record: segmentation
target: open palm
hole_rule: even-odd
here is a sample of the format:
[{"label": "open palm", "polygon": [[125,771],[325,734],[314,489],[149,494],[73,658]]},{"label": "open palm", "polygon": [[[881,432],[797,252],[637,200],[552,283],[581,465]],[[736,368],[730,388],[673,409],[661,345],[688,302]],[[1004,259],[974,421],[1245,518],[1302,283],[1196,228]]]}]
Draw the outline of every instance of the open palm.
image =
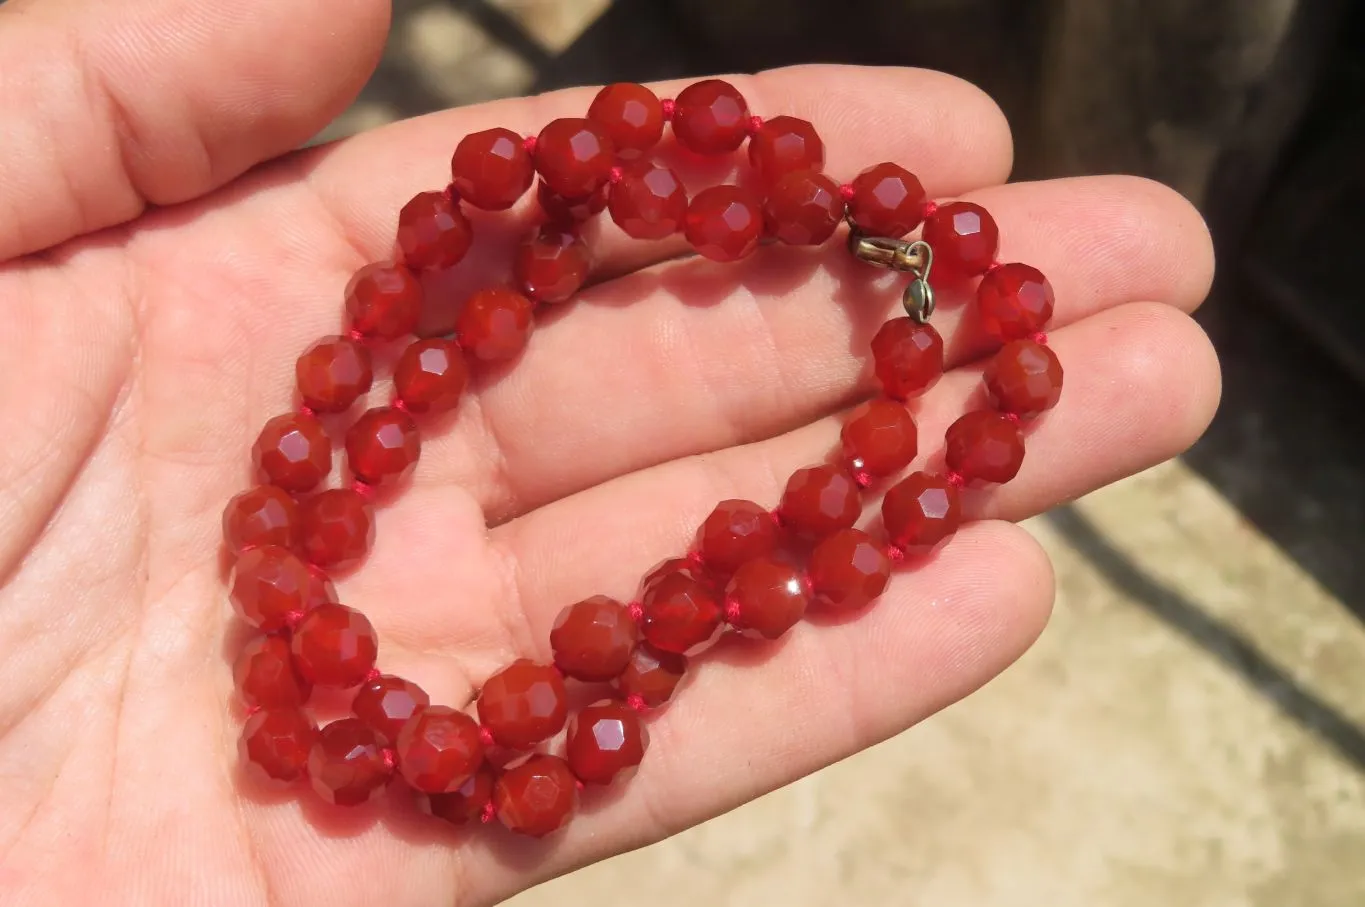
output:
[{"label": "open palm", "polygon": [[[6,904],[482,904],[552,875],[675,832],[895,733],[976,688],[1020,654],[1042,628],[1053,595],[1048,561],[1015,521],[1180,452],[1202,431],[1218,399],[1218,370],[1207,341],[1185,314],[1204,297],[1213,264],[1200,217],[1170,190],[1131,178],[1097,178],[1008,186],[1010,135],[996,107],[972,87],[935,73],[831,67],[792,69],[736,82],[759,113],[807,117],[827,139],[827,171],[842,178],[883,159],[911,166],[934,196],[971,195],[997,216],[1004,259],[1030,261],[1050,276],[1059,299],[1052,342],[1068,372],[1062,404],[1033,430],[1017,481],[971,504],[980,517],[925,567],[896,577],[884,599],[859,621],[799,626],[779,646],[721,646],[653,725],[650,757],[619,796],[589,801],[566,833],[541,843],[457,832],[393,805],[343,812],[257,790],[238,774],[230,670],[236,631],[224,602],[219,518],[225,501],[249,482],[247,449],[265,419],[290,407],[293,360],[310,340],[340,327],[341,292],[351,271],[388,253],[397,209],[415,192],[445,184],[450,150],[463,133],[499,124],[528,134],[556,115],[582,115],[592,92],[576,91],[437,114],[321,149],[279,157],[341,110],[374,64],[388,14],[384,0],[253,0],[227,5],[191,0],[15,0],[0,10],[0,120],[6,135],[0,182],[0,518],[0,888]],[[380,629],[380,667],[415,679],[443,703],[465,704],[484,676],[517,655],[546,656],[547,629],[562,605],[597,592],[627,597],[648,565],[685,547],[698,520],[726,496],[773,503],[792,469],[824,458],[837,435],[838,413],[868,391],[863,352],[898,291],[833,244],[815,252],[772,247],[733,267],[684,258],[676,245],[630,243],[607,224],[594,240],[600,283],[542,326],[513,370],[483,376],[460,411],[429,432],[411,489],[380,507],[374,552],[339,588]],[[939,320],[954,368],[918,408],[925,448],[977,393],[979,341],[949,293]],[[461,287],[501,280],[530,212],[478,220],[479,244],[455,279]],[[693,187],[726,175],[687,169]]]}]

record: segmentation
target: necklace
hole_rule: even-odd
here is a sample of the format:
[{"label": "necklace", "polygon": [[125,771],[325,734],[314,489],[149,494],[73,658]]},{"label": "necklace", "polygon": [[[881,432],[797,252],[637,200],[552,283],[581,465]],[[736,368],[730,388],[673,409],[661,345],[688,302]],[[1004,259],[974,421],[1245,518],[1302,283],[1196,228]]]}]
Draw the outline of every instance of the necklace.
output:
[{"label": "necklace", "polygon": [[[399,212],[395,260],[362,266],[346,288],[347,333],[320,339],[296,361],[300,407],[268,421],[251,451],[261,484],[234,497],[224,513],[225,544],[235,559],[228,591],[238,615],[259,632],[236,659],[233,678],[248,712],[239,742],[247,767],[279,784],[308,782],[315,794],[338,806],[365,804],[399,777],[434,814],[456,824],[497,820],[516,833],[540,837],[564,827],[576,808],[579,788],[622,781],[646,755],[648,714],[668,703],[695,657],[726,631],[775,641],[811,611],[857,613],[880,597],[894,568],[947,542],[964,519],[961,488],[1012,480],[1024,459],[1023,423],[1057,404],[1063,373],[1042,332],[1054,305],[1047,278],[1027,264],[997,262],[998,227],[984,208],[969,202],[933,203],[913,174],[895,163],[878,163],[842,185],[823,173],[823,144],[811,123],[785,115],[761,120],[731,84],[714,78],[689,85],[673,100],[661,100],[642,84],[618,83],[600,90],[585,118],[555,119],[533,138],[496,128],[467,135],[454,150],[450,187],[414,196]],[[514,360],[528,341],[537,308],[567,302],[589,278],[589,256],[579,227],[605,210],[627,236],[652,241],[681,232],[696,253],[720,262],[746,258],[765,240],[820,246],[847,221],[849,252],[871,265],[907,273],[903,316],[884,323],[870,344],[880,394],[849,412],[831,461],[797,470],[774,508],[743,500],[722,501],[700,526],[693,549],[650,570],[630,603],[598,595],[565,607],[550,635],[553,664],[519,658],[486,678],[472,712],[434,704],[416,683],[377,671],[378,635],[363,614],[340,603],[327,572],[360,561],[373,543],[373,491],[408,474],[419,460],[422,420],[457,407],[473,369]],[[529,191],[537,176],[543,224],[516,250],[513,287],[484,288],[466,299],[453,336],[411,339],[393,365],[393,401],[360,414],[343,434],[349,484],[319,491],[332,469],[333,445],[319,415],[346,413],[373,385],[372,349],[413,335],[423,307],[421,272],[454,268],[470,249],[472,230],[462,206],[505,211]],[[963,414],[945,433],[941,468],[916,470],[890,484],[919,454],[916,423],[905,402],[927,390],[944,371],[943,340],[929,322],[935,306],[929,272],[934,269],[975,280],[976,321],[999,344],[983,372],[988,407]],[[689,196],[675,172],[648,157],[668,126],[681,148],[698,155],[724,155],[746,146],[758,189],[718,184]],[[354,691],[349,716],[319,727],[305,709],[314,687]],[[856,528],[866,494],[885,485],[880,527]],[[570,682],[605,692],[570,716]],[[922,224],[921,240],[902,239]]]}]

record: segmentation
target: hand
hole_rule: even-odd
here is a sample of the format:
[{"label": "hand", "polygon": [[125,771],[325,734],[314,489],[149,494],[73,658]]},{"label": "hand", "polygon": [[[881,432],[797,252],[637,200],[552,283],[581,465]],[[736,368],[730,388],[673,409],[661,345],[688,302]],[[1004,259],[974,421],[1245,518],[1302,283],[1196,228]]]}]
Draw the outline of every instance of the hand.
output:
[{"label": "hand", "polygon": [[[935,197],[970,195],[1000,221],[1003,259],[1029,261],[1050,276],[1059,300],[1051,340],[1067,372],[1061,405],[1031,430],[1019,479],[981,499],[975,521],[925,567],[897,575],[883,600],[857,621],[799,626],[779,645],[728,648],[702,661],[680,699],[653,722],[650,755],[620,796],[590,804],[564,834],[541,844],[487,830],[466,835],[401,809],[338,811],[260,793],[239,776],[229,663],[240,636],[224,603],[219,517],[228,497],[249,484],[248,448],[265,419],[290,407],[293,359],[313,338],[339,329],[342,287],[356,267],[389,254],[397,209],[415,192],[444,185],[451,148],[464,133],[498,124],[529,134],[555,116],[583,114],[591,89],[439,113],[305,153],[286,153],[335,117],[362,84],[382,44],[388,4],[380,1],[13,0],[0,11],[0,116],[7,134],[0,178],[0,293],[5,321],[0,346],[0,884],[8,904],[484,905],[560,872],[672,834],[898,732],[975,689],[1015,659],[1044,627],[1053,593],[1048,559],[1015,521],[1178,454],[1201,433],[1216,406],[1220,377],[1209,343],[1187,315],[1206,295],[1212,268],[1209,238],[1197,213],[1173,192],[1136,178],[1102,177],[1002,186],[1011,164],[1011,139],[997,107],[970,85],[929,72],[812,66],[735,80],[757,112],[808,117],[827,139],[827,171],[843,178],[884,159],[911,166]],[[792,469],[824,458],[837,435],[838,412],[867,392],[866,341],[897,304],[896,289],[834,244],[817,251],[768,248],[738,266],[678,259],[679,247],[628,242],[609,226],[596,241],[603,281],[541,327],[516,368],[488,376],[426,446],[411,489],[380,509],[374,553],[340,588],[380,629],[382,668],[412,677],[443,703],[465,704],[484,676],[517,655],[546,656],[547,630],[562,605],[597,591],[627,597],[647,566],[686,547],[693,527],[723,497],[774,502]],[[949,297],[938,318],[954,368],[918,408],[927,453],[977,389],[979,344]],[[460,273],[471,283],[500,280],[527,213],[479,219],[480,245]],[[725,175],[690,173],[696,186]]]}]

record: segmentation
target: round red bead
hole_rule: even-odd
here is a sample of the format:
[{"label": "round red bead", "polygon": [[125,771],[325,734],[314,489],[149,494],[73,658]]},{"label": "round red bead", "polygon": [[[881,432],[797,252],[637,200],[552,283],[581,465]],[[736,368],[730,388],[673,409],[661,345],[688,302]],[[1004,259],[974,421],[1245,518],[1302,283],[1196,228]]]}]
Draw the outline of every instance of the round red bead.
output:
[{"label": "round red bead", "polygon": [[403,678],[391,675],[381,675],[363,683],[356,692],[351,705],[352,714],[374,730],[387,745],[391,745],[396,741],[403,726],[418,709],[429,705],[430,701],[428,694],[416,684]]},{"label": "round red bead", "polygon": [[944,371],[944,350],[942,338],[931,325],[917,323],[912,319],[905,317],[890,320],[883,324],[871,342],[875,374],[886,395],[898,400],[905,400],[922,393],[934,384]]},{"label": "round red bead", "polygon": [[323,338],[307,350],[296,362],[296,379],[303,403],[317,412],[338,413],[348,409],[358,397],[370,390],[373,378],[370,353],[363,346],[346,337],[333,336]]},{"label": "round red bead", "polygon": [[998,246],[998,227],[985,208],[973,203],[960,201],[941,205],[926,219],[922,235],[924,240],[933,248],[935,266],[967,276],[983,274],[992,264]]},{"label": "round red bead", "polygon": [[778,528],[773,513],[748,500],[732,499],[720,502],[699,527],[696,539],[696,547],[708,571],[721,576],[728,575],[745,561],[768,554],[775,549],[778,539]]},{"label": "round red bead", "polygon": [[607,206],[608,184],[604,185],[586,197],[579,199],[569,199],[553,192],[542,179],[537,186],[537,200],[549,223],[567,229],[574,228],[600,213]]},{"label": "round red bead", "polygon": [[917,429],[914,419],[902,403],[886,398],[875,398],[860,405],[851,412],[841,431],[842,452],[845,464],[854,472],[865,472],[870,476],[879,477],[894,474],[908,465],[917,453]]},{"label": "round red bead", "polygon": [[[926,197],[921,183],[913,174],[894,163],[881,163],[863,171],[852,182],[852,196],[848,203],[849,214],[862,232],[872,235],[892,237],[900,237],[914,229],[921,221]],[[935,245],[934,251],[937,256],[938,250]]]},{"label": "round red bead", "polygon": [[445,192],[430,191],[418,194],[400,210],[397,240],[404,262],[410,269],[450,269],[462,260],[471,246],[473,235],[471,226],[455,199]]},{"label": "round red bead", "polygon": [[479,718],[499,745],[513,749],[527,749],[559,732],[563,728],[567,713],[567,694],[562,677],[554,667],[519,658],[493,675],[485,683],[479,695],[477,706]]},{"label": "round red bead", "polygon": [[627,705],[617,702],[603,701],[586,706],[570,720],[566,736],[565,753],[568,764],[576,777],[585,783],[609,785],[619,774],[640,765],[648,745],[648,734],[637,712]]},{"label": "round red bead", "polygon": [[332,448],[331,443],[321,423],[311,415],[299,413],[287,413],[269,420],[253,445],[252,458],[257,470],[268,483],[292,492],[310,491],[321,482],[331,470]]},{"label": "round red bead", "polygon": [[613,682],[619,693],[627,699],[636,700],[642,705],[653,708],[662,705],[670,699],[686,671],[687,660],[683,655],[661,650],[642,642],[632,653],[628,665]]},{"label": "round red bead", "polygon": [[522,351],[528,340],[532,325],[532,303],[523,295],[508,288],[489,288],[477,292],[467,300],[457,319],[456,326],[460,344],[471,357],[486,362],[504,361],[515,357]]},{"label": "round red bead", "polygon": [[327,802],[339,806],[356,806],[370,801],[383,790],[393,773],[393,764],[380,739],[373,729],[354,717],[346,717],[330,723],[320,730],[309,754],[307,766],[309,778],[314,791]]},{"label": "round red bead", "polygon": [[930,548],[952,534],[962,521],[959,489],[944,477],[916,471],[887,491],[882,504],[883,522],[892,544],[903,550],[914,551]]},{"label": "round red bead", "polygon": [[223,517],[223,531],[226,544],[231,551],[238,553],[248,548],[262,545],[293,546],[296,537],[297,521],[297,506],[292,497],[280,488],[270,485],[262,485],[240,493],[233,497],[225,509]]},{"label": "round red bead", "polygon": [[605,596],[598,595],[568,606],[560,613],[550,634],[550,640],[556,666],[568,676],[587,682],[607,681],[618,675],[627,665],[639,635],[636,624],[625,605]]},{"label": "round red bead", "polygon": [[363,336],[390,340],[414,332],[420,317],[423,298],[421,284],[415,275],[404,265],[391,262],[380,262],[365,266],[356,272],[346,289],[345,300],[353,329]]},{"label": "round red bead", "polygon": [[266,635],[249,641],[236,659],[233,672],[235,685],[245,705],[267,709],[298,708],[306,703],[311,692],[311,685],[297,674],[293,666],[289,643],[282,636]]},{"label": "round red bead", "polygon": [[802,571],[787,560],[778,556],[770,555],[751,560],[740,566],[731,578],[726,591],[726,615],[731,625],[746,635],[769,639],[778,639],[801,619],[809,602],[808,583]]},{"label": "round red bead", "polygon": [[457,790],[474,775],[484,760],[479,725],[466,714],[441,706],[427,706],[419,709],[403,727],[397,738],[396,747],[399,772],[412,788],[429,793],[443,793]]},{"label": "round red bead", "polygon": [[664,579],[675,574],[680,574],[704,584],[713,584],[712,578],[701,567],[698,561],[685,557],[664,559],[645,574],[641,584],[641,596],[645,595],[656,585]]},{"label": "round red bead", "polygon": [[260,776],[274,781],[291,782],[301,779],[307,771],[310,751],[318,735],[317,727],[305,713],[293,708],[265,709],[254,713],[246,719],[239,741],[240,754],[245,764]]},{"label": "round red bead", "polygon": [[521,136],[505,128],[496,128],[469,134],[459,142],[452,158],[452,184],[461,197],[475,207],[487,210],[503,210],[511,207],[531,185],[534,177],[534,164]]},{"label": "round red bead", "polygon": [[852,611],[865,607],[882,594],[889,580],[891,565],[888,555],[867,533],[850,527],[826,537],[811,552],[808,567],[813,605],[831,611]]},{"label": "round red bead", "polygon": [[776,181],[769,191],[764,206],[767,227],[770,233],[782,242],[794,245],[818,245],[830,239],[842,219],[844,204],[840,196],[838,184],[823,174],[808,171],[787,174]]},{"label": "round red bead", "polygon": [[688,241],[699,254],[710,259],[724,262],[738,260],[752,253],[757,246],[763,230],[763,218],[759,198],[748,190],[737,186],[721,185],[704,189],[691,200],[684,221],[684,232]]},{"label": "round red bead", "polygon": [[1010,262],[992,270],[982,278],[977,291],[978,316],[985,332],[999,341],[1009,341],[1028,337],[1042,330],[1051,318],[1055,301],[1053,289],[1042,273],[1029,265]]},{"label": "round red bead", "polygon": [[264,545],[244,551],[238,556],[228,583],[231,599],[237,611],[247,623],[266,632],[277,631],[310,608],[317,581],[306,564],[289,550],[274,545]]},{"label": "round red bead", "polygon": [[683,89],[675,99],[672,123],[674,135],[682,146],[697,153],[712,155],[732,152],[742,145],[749,132],[750,116],[747,102],[734,86],[722,80],[709,79],[694,83]]},{"label": "round red bead", "polygon": [[606,184],[614,161],[614,149],[604,130],[591,120],[580,118],[560,118],[550,122],[542,129],[535,144],[534,157],[536,167],[545,183],[554,193],[569,199],[585,198]]},{"label": "round red bead", "polygon": [[660,239],[676,233],[687,215],[688,199],[684,186],[674,171],[661,165],[648,162],[643,162],[623,172],[621,179],[612,185],[609,192],[609,208],[612,219],[627,235],[637,239]]},{"label": "round red bead", "polygon": [[561,303],[570,299],[587,279],[590,265],[587,247],[575,233],[551,226],[543,228],[520,245],[514,261],[514,272],[518,285],[526,296],[543,303]]},{"label": "round red bead", "polygon": [[408,414],[395,408],[382,407],[369,410],[360,416],[346,433],[345,444],[348,465],[353,475],[361,481],[373,485],[403,477],[416,463],[420,454],[420,436],[415,422]]},{"label": "round red bead", "polygon": [[589,107],[587,116],[603,130],[621,156],[628,157],[637,155],[653,147],[661,138],[664,122],[661,101],[649,88],[639,84],[622,82],[608,85],[600,90]]},{"label": "round red bead", "polygon": [[855,524],[861,512],[860,488],[844,469],[830,465],[817,465],[798,470],[790,477],[783,495],[779,511],[785,524],[796,534],[808,538],[818,538]]},{"label": "round red bead", "polygon": [[495,782],[493,801],[499,821],[512,832],[534,837],[543,837],[563,827],[571,817],[577,805],[577,781],[567,763],[558,757],[540,754],[504,771]]},{"label": "round red bead", "polygon": [[368,501],[353,489],[326,489],[300,504],[299,534],[301,551],[311,563],[321,566],[333,566],[350,564],[362,558],[371,547],[374,535],[373,511]]},{"label": "round red bead", "polygon": [[1002,483],[1014,478],[1022,464],[1025,450],[1022,434],[1017,424],[1006,415],[991,410],[979,410],[965,414],[950,426],[945,435],[945,461],[949,469],[956,472],[969,482]]},{"label": "round red bead", "polygon": [[1035,416],[1055,406],[1059,399],[1062,387],[1063,370],[1056,356],[1048,347],[1029,340],[1017,340],[1007,344],[998,351],[988,363],[983,376],[990,401],[996,409],[1022,417]]},{"label": "round red bead", "polygon": [[444,338],[429,338],[415,341],[403,350],[394,368],[394,386],[397,397],[408,411],[421,414],[447,411],[456,408],[468,384],[468,368],[459,345]]},{"label": "round red bead", "polygon": [[680,654],[695,654],[711,644],[720,634],[723,616],[721,605],[716,594],[710,585],[679,571],[665,575],[652,584],[642,598],[641,636],[657,649]]},{"label": "round red bead", "polygon": [[374,665],[378,645],[377,634],[367,618],[360,612],[339,604],[323,604],[308,612],[295,628],[291,640],[291,650],[299,673],[316,686],[342,688],[354,687],[365,681]]},{"label": "round red bead", "polygon": [[430,795],[428,799],[431,814],[456,825],[462,825],[482,818],[485,808],[491,803],[495,781],[493,772],[487,765],[483,765],[461,785],[453,791]]},{"label": "round red bead", "polygon": [[749,156],[751,164],[765,182],[771,184],[788,174],[803,171],[820,171],[824,164],[824,145],[810,122],[790,116],[777,116],[763,122],[749,139]]}]

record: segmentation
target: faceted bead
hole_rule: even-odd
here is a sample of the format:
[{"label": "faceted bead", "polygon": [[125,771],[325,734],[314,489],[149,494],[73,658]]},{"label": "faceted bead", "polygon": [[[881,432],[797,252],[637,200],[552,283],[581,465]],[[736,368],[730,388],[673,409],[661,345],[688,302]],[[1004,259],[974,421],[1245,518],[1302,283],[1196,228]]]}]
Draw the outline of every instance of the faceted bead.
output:
[{"label": "faceted bead", "polygon": [[669,576],[680,573],[690,579],[698,581],[704,584],[711,584],[712,580],[701,567],[698,561],[684,557],[666,559],[657,564],[646,573],[641,584],[641,596],[645,595],[658,583]]},{"label": "faceted bead", "polygon": [[430,704],[430,699],[426,691],[411,681],[392,675],[381,675],[363,683],[356,692],[351,705],[352,714],[374,730],[387,745],[393,745],[404,724],[417,710]]},{"label": "faceted bead", "polygon": [[365,681],[375,663],[378,641],[374,628],[362,613],[340,604],[324,604],[310,611],[297,625],[291,639],[291,648],[299,674],[316,686],[342,688],[354,687]]},{"label": "faceted bead", "polygon": [[548,223],[565,228],[573,228],[594,217],[606,208],[609,185],[605,184],[583,199],[568,199],[556,193],[542,180],[537,186],[537,201],[545,215]]},{"label": "faceted bead", "polygon": [[555,193],[569,199],[585,198],[603,186],[608,180],[614,161],[614,149],[604,130],[591,120],[580,118],[559,118],[551,121],[542,129],[535,144],[534,157],[536,168],[547,186]]},{"label": "faceted bead", "polygon": [[361,481],[373,485],[403,477],[416,463],[420,454],[420,437],[416,423],[407,413],[395,408],[381,407],[368,410],[360,416],[346,433],[345,444],[348,465],[353,475]]},{"label": "faceted bead", "polygon": [[396,747],[399,772],[412,789],[429,793],[456,792],[483,764],[483,745],[478,724],[468,715],[443,706],[426,706],[419,709],[403,727],[397,738]]},{"label": "faceted bead", "polygon": [[379,262],[362,267],[352,278],[345,292],[346,307],[354,330],[366,337],[391,340],[413,332],[420,318],[423,298],[421,284],[413,272],[403,265],[391,262]]},{"label": "faceted bead", "polygon": [[587,246],[575,233],[550,226],[542,229],[521,244],[514,259],[514,272],[518,286],[527,297],[544,303],[561,303],[570,299],[588,278],[590,264]]},{"label": "faceted bead", "polygon": [[235,686],[246,705],[265,709],[298,708],[306,703],[311,692],[311,685],[297,674],[293,666],[289,643],[285,638],[275,635],[258,636],[248,642],[235,661],[233,670]]},{"label": "faceted bead", "polygon": [[977,291],[978,317],[986,333],[1002,342],[1029,337],[1043,329],[1052,316],[1055,299],[1053,289],[1043,274],[1035,268],[1022,263],[1008,263],[990,271],[982,278]]},{"label": "faceted bead", "polygon": [[737,186],[721,185],[704,189],[695,196],[688,207],[684,222],[684,232],[688,241],[699,254],[713,260],[727,262],[744,258],[755,250],[763,230],[763,217],[759,198],[748,190]]},{"label": "faceted bead", "polygon": [[452,158],[452,184],[461,197],[475,207],[487,210],[503,210],[511,207],[531,185],[534,177],[534,164],[522,137],[504,127],[469,134],[459,142]]},{"label": "faceted bead", "polygon": [[770,555],[747,561],[734,573],[726,589],[726,616],[730,624],[747,636],[772,640],[780,637],[800,620],[809,602],[809,586],[802,570],[788,560],[776,555]]},{"label": "faceted bead", "polygon": [[1016,476],[1023,461],[1025,449],[1022,434],[1017,424],[1005,414],[989,410],[978,410],[963,415],[949,427],[945,435],[945,461],[948,468],[956,472],[970,483],[1005,483]]},{"label": "faceted bead", "polygon": [[259,775],[278,782],[293,782],[303,777],[308,768],[309,754],[318,734],[315,724],[305,713],[295,708],[266,708],[247,716],[239,741],[240,755],[246,765]]},{"label": "faceted bead", "polygon": [[[875,165],[859,174],[851,183],[853,193],[848,205],[850,216],[862,232],[875,236],[900,237],[914,229],[921,222],[926,196],[921,183],[913,174],[896,164],[887,162]],[[934,246],[935,258],[937,262],[938,247]]]},{"label": "faceted bead", "polygon": [[643,162],[626,169],[620,180],[611,185],[609,192],[609,208],[612,219],[627,235],[637,239],[660,239],[676,233],[687,214],[688,200],[685,188],[673,170],[653,162]]},{"label": "faceted bead", "polygon": [[910,413],[901,402],[878,396],[862,404],[851,412],[840,432],[844,462],[853,472],[863,472],[874,477],[892,475],[910,464],[917,452],[917,427]]},{"label": "faceted bead", "polygon": [[694,83],[683,89],[675,98],[672,124],[674,135],[682,146],[699,154],[716,155],[734,151],[742,145],[748,134],[750,123],[749,109],[743,96],[729,83],[719,79],[709,79]]},{"label": "faceted bead", "polygon": [[637,156],[653,147],[661,138],[664,122],[661,101],[649,88],[639,84],[622,82],[608,85],[599,91],[589,108],[587,116],[603,130],[622,158]]},{"label": "faceted bead", "polygon": [[818,245],[830,239],[842,218],[844,205],[836,182],[823,174],[808,171],[788,174],[782,177],[770,188],[764,206],[767,230],[782,242],[793,245]]},{"label": "faceted bead", "polygon": [[532,303],[523,295],[508,288],[489,288],[477,292],[467,300],[457,319],[456,326],[460,344],[470,356],[484,362],[494,362],[508,360],[518,355],[527,343],[532,325]]},{"label": "faceted bead", "polygon": [[223,531],[226,544],[232,552],[239,553],[248,548],[264,545],[290,547],[294,544],[297,528],[297,506],[292,497],[280,488],[270,485],[261,485],[238,494],[231,499],[223,514]]},{"label": "faceted bead", "polygon": [[308,607],[310,589],[316,582],[307,565],[289,550],[278,546],[264,545],[244,551],[238,556],[228,583],[231,600],[237,611],[247,623],[266,632],[272,632],[285,627],[291,618],[302,614]]},{"label": "faceted bead", "polygon": [[944,371],[944,350],[942,338],[931,325],[917,323],[910,317],[892,319],[883,324],[871,342],[875,374],[886,395],[896,400],[905,400],[920,394],[932,386]]},{"label": "faceted bead", "polygon": [[824,145],[810,122],[790,116],[776,116],[763,122],[750,138],[748,151],[751,164],[765,183],[771,185],[787,174],[804,171],[821,171],[824,163]]},{"label": "faceted bead", "polygon": [[637,699],[642,705],[652,708],[659,707],[670,699],[686,670],[687,659],[682,655],[661,650],[642,642],[632,653],[630,661],[624,671],[612,683],[622,696],[628,699]]},{"label": "faceted bead", "polygon": [[418,194],[400,210],[397,234],[397,243],[403,255],[404,265],[413,270],[431,270],[448,269],[459,263],[469,250],[473,235],[471,226],[455,199],[445,192],[429,191]]},{"label": "faceted bead", "polygon": [[627,667],[639,634],[637,627],[625,605],[609,597],[598,595],[568,606],[560,613],[550,634],[550,640],[556,666],[566,675],[587,682],[609,681]]},{"label": "faceted bead", "polygon": [[497,817],[504,826],[516,833],[539,838],[558,830],[568,822],[576,808],[578,795],[576,778],[565,761],[553,755],[537,754],[502,773],[495,783],[493,799]]},{"label": "faceted bead", "polygon": [[347,337],[332,336],[323,338],[308,349],[296,362],[296,379],[303,404],[318,412],[331,413],[342,412],[349,408],[359,396],[369,391],[373,380],[371,358],[366,348]]},{"label": "faceted bead", "polygon": [[720,502],[699,527],[696,539],[696,547],[708,571],[718,575],[727,575],[745,561],[770,553],[777,546],[778,528],[773,513],[748,500],[731,499]]},{"label": "faceted bead", "polygon": [[454,409],[458,404],[468,384],[468,367],[458,343],[442,338],[419,339],[406,347],[395,365],[393,377],[396,395],[408,411],[419,414],[442,412]]},{"label": "faceted bead", "polygon": [[374,534],[373,510],[367,500],[354,490],[344,488],[325,490],[304,501],[300,506],[300,550],[308,561],[319,566],[337,566],[351,564],[364,556],[372,545]]},{"label": "faceted bead", "polygon": [[853,525],[861,513],[860,489],[851,476],[841,468],[831,465],[815,465],[798,470],[790,477],[783,495],[779,511],[786,526],[798,535],[807,538],[819,538]]},{"label": "faceted bead", "polygon": [[311,565],[309,582],[305,589],[304,600],[304,611],[309,611],[322,604],[338,603],[338,598],[335,587],[322,569]]},{"label": "faceted bead", "polygon": [[986,209],[973,203],[960,201],[942,205],[926,219],[922,234],[923,238],[933,249],[935,266],[966,276],[982,275],[993,262],[998,246],[998,227]]},{"label": "faceted bead", "polygon": [[984,372],[984,380],[992,406],[1001,411],[1023,417],[1035,416],[1055,406],[1059,399],[1062,387],[1063,370],[1055,354],[1046,346],[1030,340],[1017,340],[1006,344],[990,360]]},{"label": "faceted bead", "polygon": [[384,744],[375,731],[357,718],[347,717],[330,723],[321,729],[309,753],[307,766],[310,782],[315,792],[328,803],[339,806],[356,806],[368,802],[382,791],[392,776],[394,768],[391,756],[385,752]]},{"label": "faceted bead", "polygon": [[829,611],[844,612],[864,608],[882,594],[889,580],[891,565],[888,555],[867,533],[850,527],[826,537],[811,551],[808,566],[813,606]]},{"label": "faceted bead", "polygon": [[586,784],[610,784],[619,774],[640,765],[648,745],[648,734],[637,712],[629,706],[620,702],[602,701],[582,708],[569,722],[566,738],[565,755],[570,768],[578,779]]},{"label": "faceted bead", "polygon": [[915,551],[931,548],[953,533],[961,522],[960,494],[957,488],[944,477],[921,472],[915,472],[887,491],[882,504],[883,521],[891,543],[902,550]]},{"label": "faceted bead", "polygon": [[680,654],[696,654],[714,642],[721,630],[723,612],[717,595],[710,584],[693,578],[682,572],[677,572],[665,576],[654,583],[642,598],[641,636],[656,648]]},{"label": "faceted bead", "polygon": [[257,470],[269,483],[291,492],[302,492],[312,490],[325,478],[331,468],[332,450],[331,443],[321,423],[313,416],[300,413],[286,413],[268,421],[252,447],[252,458]]},{"label": "faceted bead", "polygon": [[567,692],[561,675],[554,667],[537,663],[527,659],[518,659],[488,678],[481,691],[477,703],[479,718],[499,745],[512,749],[523,750],[553,736],[563,728],[567,713]]},{"label": "faceted bead", "polygon": [[431,814],[455,825],[462,825],[481,818],[485,808],[492,800],[495,779],[492,771],[486,764],[481,766],[461,785],[453,791],[430,795],[428,799]]}]

